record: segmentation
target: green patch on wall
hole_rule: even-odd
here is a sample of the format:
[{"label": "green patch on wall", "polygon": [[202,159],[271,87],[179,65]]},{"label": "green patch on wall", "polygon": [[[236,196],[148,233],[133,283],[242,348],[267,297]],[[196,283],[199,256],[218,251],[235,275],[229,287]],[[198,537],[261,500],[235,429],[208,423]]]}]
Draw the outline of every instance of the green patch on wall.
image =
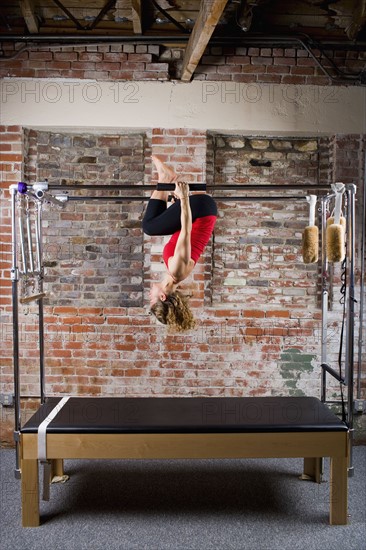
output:
[{"label": "green patch on wall", "polygon": [[288,388],[290,396],[305,396],[305,394],[297,385],[300,380],[302,374],[306,372],[312,372],[313,368],[312,361],[316,358],[316,354],[306,354],[295,348],[290,348],[282,351],[280,358],[279,370],[281,375],[284,380],[285,386]]}]

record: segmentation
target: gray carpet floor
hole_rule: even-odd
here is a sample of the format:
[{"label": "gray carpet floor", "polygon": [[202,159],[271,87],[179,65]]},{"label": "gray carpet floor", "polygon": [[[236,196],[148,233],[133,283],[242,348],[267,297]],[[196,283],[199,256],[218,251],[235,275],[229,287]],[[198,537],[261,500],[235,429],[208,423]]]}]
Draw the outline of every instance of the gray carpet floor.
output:
[{"label": "gray carpet floor", "polygon": [[324,480],[322,484],[298,480],[302,470],[302,460],[298,459],[139,461],[123,460],[103,461],[65,460],[65,471],[71,476],[68,483],[52,485],[50,502],[41,502],[41,527],[22,529],[20,515],[20,482],[14,478],[14,451],[4,449],[0,451],[1,469],[1,525],[0,550],[41,550],[46,547],[55,550],[145,550],[204,550],[208,549],[273,550],[366,550],[366,447],[354,447],[355,475],[349,479],[349,506],[350,520],[348,526],[332,526],[328,525],[329,509],[329,460],[324,461]]}]

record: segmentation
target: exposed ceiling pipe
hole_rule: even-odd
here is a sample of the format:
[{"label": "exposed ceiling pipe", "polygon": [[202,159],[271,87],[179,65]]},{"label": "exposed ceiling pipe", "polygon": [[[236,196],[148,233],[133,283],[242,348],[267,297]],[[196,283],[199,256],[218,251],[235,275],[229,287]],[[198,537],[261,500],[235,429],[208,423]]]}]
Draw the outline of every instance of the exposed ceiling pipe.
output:
[{"label": "exposed ceiling pipe", "polygon": [[[73,34],[69,35],[65,34],[59,35],[22,35],[0,34],[0,42],[33,42],[31,43],[56,42],[63,43],[70,40],[70,45],[77,45],[77,42],[83,43],[90,42],[90,44],[101,43],[129,43],[133,42],[137,44],[143,43],[152,44],[177,43],[189,42],[189,35],[185,34],[172,36],[166,35],[137,35],[133,34],[129,35],[77,35]],[[261,35],[242,36],[215,36],[211,38],[210,44],[219,45],[237,45],[237,46],[249,44],[268,45],[268,42],[272,42],[274,46],[283,43],[296,45],[303,39],[298,36],[278,35]],[[350,42],[333,40],[328,40],[318,44],[324,47],[336,47],[340,49],[357,50],[364,51],[366,47],[366,41],[358,42],[354,41]],[[305,38],[311,40],[307,35],[300,35]]]},{"label": "exposed ceiling pipe", "polygon": [[102,43],[111,42],[134,42],[139,43],[144,42],[148,43],[167,42],[185,42],[190,38],[185,35],[177,36],[178,35],[173,36],[151,35],[153,36],[130,34],[132,35],[90,35],[86,34],[80,35],[71,34],[39,35],[8,35],[0,35],[0,42],[59,42],[72,41],[73,44],[78,42],[82,43],[87,42],[93,43],[98,42]]}]

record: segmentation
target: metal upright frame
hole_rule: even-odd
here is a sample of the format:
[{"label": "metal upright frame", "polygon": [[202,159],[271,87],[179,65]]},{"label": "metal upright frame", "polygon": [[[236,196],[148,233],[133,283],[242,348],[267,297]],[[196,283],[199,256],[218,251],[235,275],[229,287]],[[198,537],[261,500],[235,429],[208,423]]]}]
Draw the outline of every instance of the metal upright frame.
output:
[{"label": "metal upright frame", "polygon": [[[38,300],[39,320],[39,338],[40,394],[42,403],[46,401],[44,351],[43,272],[42,247],[42,202],[49,202],[63,208],[66,202],[74,200],[106,200],[118,203],[124,201],[149,200],[147,196],[69,196],[69,191],[78,191],[86,189],[109,191],[129,191],[134,190],[150,191],[157,188],[152,185],[105,185],[101,186],[49,185],[45,181],[28,186],[23,183],[10,185],[12,232],[12,263],[11,270],[13,325],[13,366],[14,376],[15,422],[14,438],[16,443],[16,458],[15,477],[21,478],[19,442],[21,427],[20,378],[19,357],[19,330],[18,283],[22,274],[18,267],[17,250],[17,224],[16,201],[18,193],[28,196],[35,201],[37,206],[36,233],[37,269],[29,273],[37,276],[40,291],[34,298]],[[347,202],[347,268],[348,272],[347,287],[346,331],[346,374],[344,380],[339,378],[334,370],[326,364],[327,360],[326,340],[328,300],[327,262],[325,248],[326,208],[333,195],[320,196],[322,215],[322,314],[321,347],[322,372],[321,383],[321,401],[328,403],[326,396],[326,372],[329,372],[342,383],[348,386],[347,407],[347,422],[352,435],[353,429],[353,391],[354,327],[355,313],[354,280],[355,228],[355,196],[356,188],[353,184],[346,186]],[[300,184],[296,185],[278,185],[257,186],[253,185],[222,185],[207,187],[212,192],[219,190],[262,191],[292,190],[323,191],[329,188],[324,186]],[[281,196],[255,196],[249,197],[215,196],[216,200],[255,201],[274,201],[287,199],[306,200],[306,196],[285,194]],[[191,189],[203,190],[202,184],[192,184]],[[173,189],[174,185],[164,183],[164,189]],[[352,462],[349,470],[353,471]],[[62,194],[54,192],[62,190]]]},{"label": "metal upright frame", "polygon": [[366,156],[365,154],[364,171],[363,198],[362,202],[361,223],[360,259],[360,286],[359,315],[358,351],[357,370],[357,394],[356,392],[357,399],[361,399],[361,388],[362,366],[362,355],[364,343],[364,310],[365,288],[364,284],[365,282],[365,259],[366,251],[365,247],[366,243]]},{"label": "metal upright frame", "polygon": [[321,204],[322,234],[322,290],[321,309],[322,313],[321,330],[321,365],[322,369],[321,380],[321,401],[328,404],[337,403],[343,405],[342,401],[331,401],[326,398],[327,383],[326,378],[327,372],[341,384],[347,388],[347,397],[346,418],[350,434],[350,448],[349,475],[352,476],[354,471],[353,462],[352,446],[354,431],[354,338],[355,312],[355,205],[356,185],[350,183],[344,187],[347,201],[346,228],[346,271],[345,308],[346,316],[345,323],[346,339],[345,343],[344,374],[328,365],[327,348],[329,282],[328,278],[329,268],[326,252],[326,224],[328,203],[335,197],[334,192],[322,198]]},{"label": "metal upright frame", "polygon": [[20,397],[20,380],[19,357],[19,332],[18,297],[18,289],[19,273],[17,265],[17,250],[16,227],[16,198],[17,190],[16,186],[10,186],[11,204],[12,236],[12,264],[11,271],[12,293],[12,309],[13,331],[13,365],[14,387],[15,406],[14,437],[16,445],[16,456],[15,477],[20,479],[21,475],[19,449],[21,422]]}]

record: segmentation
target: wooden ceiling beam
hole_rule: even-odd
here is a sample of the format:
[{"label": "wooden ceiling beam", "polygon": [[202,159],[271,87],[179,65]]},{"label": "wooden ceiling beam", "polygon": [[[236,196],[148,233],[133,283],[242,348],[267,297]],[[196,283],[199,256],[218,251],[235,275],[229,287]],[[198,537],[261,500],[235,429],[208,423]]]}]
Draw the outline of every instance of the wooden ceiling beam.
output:
[{"label": "wooden ceiling beam", "polygon": [[181,80],[187,82],[191,79],[194,72],[216,27],[227,4],[228,0],[202,0],[201,7],[185,51],[183,62]]},{"label": "wooden ceiling beam", "polygon": [[142,34],[142,14],[141,10],[142,8],[141,4],[141,0],[131,0],[132,18],[133,28],[133,32],[136,34]]},{"label": "wooden ceiling beam", "polygon": [[34,10],[34,5],[33,0],[21,0],[20,3],[21,11],[29,32],[32,34],[37,34],[39,31],[39,24],[36,16]]}]

